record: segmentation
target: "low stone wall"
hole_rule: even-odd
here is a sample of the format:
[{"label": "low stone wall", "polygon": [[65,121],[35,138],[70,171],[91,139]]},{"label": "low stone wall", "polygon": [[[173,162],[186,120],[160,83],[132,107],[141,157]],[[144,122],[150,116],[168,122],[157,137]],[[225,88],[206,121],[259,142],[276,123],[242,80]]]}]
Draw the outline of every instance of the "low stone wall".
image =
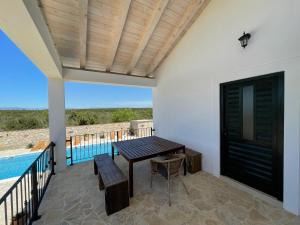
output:
[{"label": "low stone wall", "polygon": [[130,128],[133,129],[141,129],[151,127],[153,127],[153,121],[151,120],[133,120],[131,121],[130,122]]},{"label": "low stone wall", "polygon": [[117,123],[105,124],[91,125],[83,126],[67,127],[66,129],[66,133],[67,137],[76,135],[91,134],[99,133],[104,132],[117,131],[123,129],[129,129],[130,125],[129,121],[124,123]]},{"label": "low stone wall", "polygon": [[142,130],[146,128],[152,127],[153,129],[153,121],[151,120],[133,120],[131,121],[130,122],[130,129],[132,129],[134,134],[138,134],[138,130]]},{"label": "low stone wall", "polygon": [[[14,131],[4,132],[0,132],[0,150],[4,150],[20,148],[25,148],[29,143],[35,144],[41,140],[49,141],[49,129],[33,129],[31,130]],[[105,132],[115,131],[123,129],[129,129],[130,125],[129,121],[124,123],[120,123],[102,124],[82,126],[68,127],[66,129],[67,139],[69,136],[78,135],[89,134]]]}]

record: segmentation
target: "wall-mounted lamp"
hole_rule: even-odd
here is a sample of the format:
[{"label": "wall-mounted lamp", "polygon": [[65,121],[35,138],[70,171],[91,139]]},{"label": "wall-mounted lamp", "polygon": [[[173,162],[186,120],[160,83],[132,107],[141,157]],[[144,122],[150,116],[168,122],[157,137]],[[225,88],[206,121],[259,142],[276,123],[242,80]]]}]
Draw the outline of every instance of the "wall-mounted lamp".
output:
[{"label": "wall-mounted lamp", "polygon": [[251,34],[250,33],[246,33],[244,32],[242,36],[238,39],[241,43],[241,45],[244,49],[247,45],[248,43],[248,41],[251,37]]}]

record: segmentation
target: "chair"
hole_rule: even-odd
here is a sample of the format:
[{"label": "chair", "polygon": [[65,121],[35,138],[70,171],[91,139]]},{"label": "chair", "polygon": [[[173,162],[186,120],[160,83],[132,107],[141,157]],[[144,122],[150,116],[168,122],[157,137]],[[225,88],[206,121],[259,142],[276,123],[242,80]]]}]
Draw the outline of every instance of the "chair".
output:
[{"label": "chair", "polygon": [[186,157],[184,154],[174,154],[166,157],[166,159],[157,158],[153,159],[150,160],[151,168],[151,175],[150,186],[152,189],[152,185],[153,175],[160,173],[163,176],[168,180],[168,190],[169,206],[171,206],[170,193],[170,181],[171,177],[178,177],[181,181],[187,193],[188,194],[189,194],[188,190],[185,184],[181,178],[180,177],[180,168],[181,168]]}]

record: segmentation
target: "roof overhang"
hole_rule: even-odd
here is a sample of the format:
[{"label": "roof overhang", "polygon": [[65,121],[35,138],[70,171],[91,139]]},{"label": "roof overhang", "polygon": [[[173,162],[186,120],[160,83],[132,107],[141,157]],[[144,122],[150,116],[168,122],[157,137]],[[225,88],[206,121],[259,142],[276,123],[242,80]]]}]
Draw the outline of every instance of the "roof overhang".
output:
[{"label": "roof overhang", "polygon": [[86,70],[69,68],[63,68],[63,74],[64,80],[69,81],[76,82],[97,83],[109,84],[127,86],[149,87],[155,87],[156,85],[156,79],[152,78],[129,75],[122,75],[114,73],[104,72]]},{"label": "roof overhang", "polygon": [[50,33],[44,19],[41,11],[36,1],[8,0],[0,0],[0,27],[9,37],[31,60],[46,76],[54,78],[62,78],[62,64],[58,53],[56,49]]},{"label": "roof overhang", "polygon": [[161,0],[124,0],[108,1],[100,0],[96,1],[88,0],[0,0],[0,24],[1,28],[44,74],[50,78],[64,79],[68,81],[102,83],[151,87],[156,87],[155,72],[211,0],[187,0],[183,1]]}]

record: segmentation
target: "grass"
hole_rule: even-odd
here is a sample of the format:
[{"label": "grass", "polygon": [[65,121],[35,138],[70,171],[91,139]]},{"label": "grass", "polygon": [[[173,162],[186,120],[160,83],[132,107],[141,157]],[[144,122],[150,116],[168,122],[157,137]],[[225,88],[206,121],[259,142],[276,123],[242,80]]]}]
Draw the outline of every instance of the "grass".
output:
[{"label": "grass", "polygon": [[[142,119],[152,119],[152,108],[117,108],[115,109],[70,109],[66,110],[66,126],[88,125],[97,124],[102,124],[120,122],[126,122],[131,120]],[[48,110],[0,110],[0,131],[10,131],[30,129],[47,128],[48,126]]]}]

